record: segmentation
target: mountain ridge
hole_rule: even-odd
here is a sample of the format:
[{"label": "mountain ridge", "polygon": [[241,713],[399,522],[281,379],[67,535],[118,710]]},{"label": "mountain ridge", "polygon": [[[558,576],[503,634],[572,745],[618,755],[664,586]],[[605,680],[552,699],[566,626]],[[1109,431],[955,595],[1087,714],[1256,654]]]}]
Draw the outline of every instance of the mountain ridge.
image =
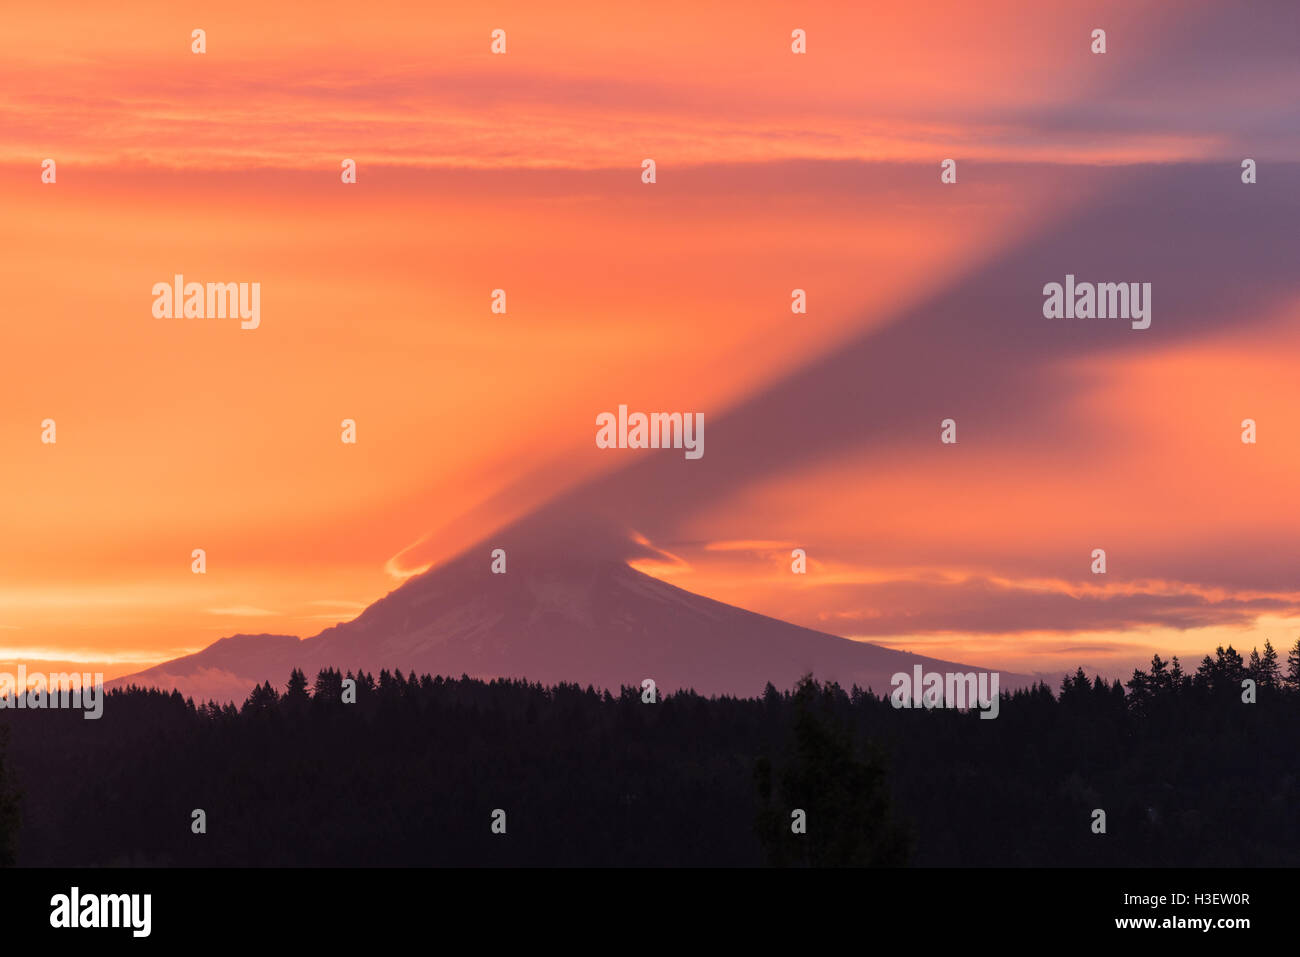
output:
[{"label": "mountain ridge", "polygon": [[[282,687],[292,667],[302,668],[310,677],[323,668],[411,671],[452,676],[519,678],[546,683],[573,682],[615,690],[651,678],[662,691],[690,688],[704,695],[758,696],[768,682],[790,688],[803,674],[885,693],[891,675],[919,664],[927,671],[978,671],[987,669],[897,651],[807,628],[703,596],[650,576],[611,556],[513,554],[506,574],[492,574],[487,549],[480,547],[411,578],[347,622],[333,625],[310,637],[239,634],[222,638],[200,651],[109,682],[110,687],[134,684],[179,690],[189,698],[241,701],[256,683]],[[1000,682],[1004,691],[1033,683],[1032,677],[1002,672]]]}]

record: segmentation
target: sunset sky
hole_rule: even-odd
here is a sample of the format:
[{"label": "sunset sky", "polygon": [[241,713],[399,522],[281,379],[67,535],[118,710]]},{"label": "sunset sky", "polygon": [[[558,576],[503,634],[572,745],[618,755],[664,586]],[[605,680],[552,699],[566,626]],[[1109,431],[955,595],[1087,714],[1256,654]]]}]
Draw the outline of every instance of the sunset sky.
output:
[{"label": "sunset sky", "polygon": [[[129,673],[235,633],[311,634],[355,614],[408,577],[533,514],[601,516],[641,568],[695,592],[825,631],[984,666],[1055,675],[1079,665],[1122,676],[1157,652],[1196,660],[1219,644],[1292,646],[1300,634],[1300,7],[1280,2],[1252,21],[1232,3],[843,3],[812,13],[782,2],[524,5],[320,4],[306,14],[281,5],[230,0],[214,4],[22,5],[7,11],[0,39],[0,351],[0,664]],[[595,415],[618,408],[705,413],[705,456],[595,449]],[[1153,282],[1153,324],[1042,318],[1042,286],[1069,273],[1085,280]],[[151,287],[180,273],[192,281],[261,283],[261,324],[153,317]],[[943,418],[957,419],[958,444],[939,444]],[[794,547],[808,550],[808,575],[789,572]],[[808,315],[790,313],[793,288],[808,290]],[[958,183],[940,184],[942,159],[957,159]],[[1240,182],[1242,158],[1258,161],[1258,184]],[[1092,549],[1107,550],[1108,574],[1090,573]],[[807,55],[791,54],[792,29],[807,30]],[[340,183],[342,159],[357,160],[358,183]],[[192,549],[206,549],[208,574],[191,574]],[[1257,420],[1258,444],[1241,443],[1242,419]],[[489,311],[494,288],[507,290],[507,315]],[[1107,53],[1090,53],[1092,29],[1107,30]],[[357,445],[339,441],[344,418],[357,421]],[[489,52],[494,28],[507,31],[507,54]],[[641,183],[642,159],[657,161],[657,183]],[[190,52],[194,28],[206,29],[207,53]],[[57,444],[40,442],[45,418],[57,421]],[[57,183],[41,183],[43,159],[57,161]]]}]

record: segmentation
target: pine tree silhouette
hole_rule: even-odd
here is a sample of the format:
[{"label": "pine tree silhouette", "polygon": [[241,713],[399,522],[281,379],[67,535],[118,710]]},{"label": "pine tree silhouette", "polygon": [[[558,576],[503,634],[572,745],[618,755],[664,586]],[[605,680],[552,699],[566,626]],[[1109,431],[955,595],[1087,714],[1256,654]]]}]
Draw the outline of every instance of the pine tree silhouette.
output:
[{"label": "pine tree silhouette", "polygon": [[1294,692],[1300,692],[1300,638],[1298,638],[1295,645],[1288,653],[1288,664],[1286,676],[1284,682],[1287,688]]},{"label": "pine tree silhouette", "polygon": [[[905,834],[893,817],[882,757],[872,748],[863,757],[855,747],[851,728],[834,713],[838,698],[848,699],[837,685],[821,686],[808,675],[796,686],[793,744],[789,761],[775,772],[769,759],[761,758],[756,764],[755,779],[761,803],[756,829],[774,866],[901,866],[907,859],[908,843]],[[794,811],[804,811],[807,833],[793,832]]]},{"label": "pine tree silhouette", "polygon": [[1277,653],[1267,638],[1265,644],[1265,649],[1260,668],[1260,672],[1258,680],[1261,686],[1271,690],[1280,688],[1282,676]]}]

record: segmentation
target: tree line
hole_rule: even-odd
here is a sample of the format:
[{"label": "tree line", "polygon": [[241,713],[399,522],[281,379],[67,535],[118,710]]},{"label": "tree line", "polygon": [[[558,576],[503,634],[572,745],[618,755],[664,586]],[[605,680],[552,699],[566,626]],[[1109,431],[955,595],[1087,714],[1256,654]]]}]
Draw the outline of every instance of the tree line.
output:
[{"label": "tree line", "polygon": [[[769,685],[759,698],[705,697],[683,690],[646,704],[638,687],[609,691],[575,685],[325,669],[312,680],[296,669],[281,690],[266,681],[237,706],[133,687],[108,692],[101,720],[85,721],[79,711],[0,711],[0,863],[39,866],[414,865],[1195,866],[1300,864],[1300,648],[1300,640],[1282,663],[1271,645],[1245,659],[1231,647],[1218,649],[1190,673],[1158,656],[1124,684],[1075,670],[1054,691],[1045,683],[1004,695],[996,721],[949,709],[899,710],[884,693],[806,678],[788,691]],[[206,832],[193,831],[194,810],[204,811]],[[1105,834],[1094,830],[1095,811],[1105,811]],[[503,811],[504,834],[491,829],[495,811]],[[355,681],[355,703],[344,702],[347,680]]]}]

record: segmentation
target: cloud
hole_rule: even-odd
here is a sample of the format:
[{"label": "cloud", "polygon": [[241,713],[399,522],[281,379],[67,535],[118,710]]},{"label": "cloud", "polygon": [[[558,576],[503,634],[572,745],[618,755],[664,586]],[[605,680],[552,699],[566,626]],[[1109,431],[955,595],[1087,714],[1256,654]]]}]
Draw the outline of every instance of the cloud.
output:
[{"label": "cloud", "polygon": [[[186,168],[317,168],[337,165],[338,143],[365,144],[362,162],[438,166],[567,168],[621,167],[646,142],[678,164],[789,159],[930,159],[953,151],[968,159],[1056,161],[1181,160],[1234,154],[1247,145],[1269,157],[1298,159],[1295,50],[1284,40],[1300,29],[1294,4],[1270,3],[1245,18],[1229,3],[1203,5],[1194,17],[1156,10],[1088,10],[1110,25],[1110,52],[1092,57],[1076,11],[985,10],[951,2],[927,15],[896,10],[884,20],[865,11],[840,10],[835,34],[814,28],[810,55],[796,58],[770,37],[788,35],[783,8],[748,11],[746,25],[707,14],[682,18],[670,44],[637,26],[616,57],[568,46],[591,44],[593,30],[582,15],[554,11],[542,30],[525,31],[527,55],[468,57],[462,36],[441,22],[410,31],[427,41],[415,50],[389,35],[386,49],[359,47],[356,36],[316,26],[328,47],[304,51],[287,38],[273,52],[227,48],[197,69],[181,69],[154,44],[115,61],[80,51],[75,69],[39,44],[15,44],[0,71],[0,122],[6,130],[7,158],[27,160],[44,143],[58,142],[63,156],[99,163],[125,160]],[[854,35],[868,32],[876,43],[872,58],[854,57]],[[700,39],[716,31],[726,36],[727,56]],[[239,30],[246,43],[267,29],[258,9],[258,27]],[[680,58],[666,71],[665,56]]]},{"label": "cloud", "polygon": [[[544,524],[556,529],[581,516],[615,513],[656,544],[697,540],[702,517],[728,515],[731,527],[758,520],[752,512],[728,513],[734,502],[764,482],[789,481],[791,495],[815,498],[821,487],[795,488],[797,476],[851,457],[856,470],[893,469],[901,459],[953,474],[949,493],[977,512],[981,502],[962,486],[964,476],[1011,488],[1034,479],[985,462],[983,472],[962,471],[968,448],[1023,448],[1033,442],[1080,464],[1102,461],[1137,479],[1147,452],[1138,446],[1114,464],[1107,461],[1115,423],[1079,413],[1079,379],[1060,373],[1071,362],[1144,356],[1221,336],[1229,323],[1235,336],[1248,337],[1298,296],[1294,263],[1300,259],[1300,236],[1295,232],[1300,166],[1273,166],[1269,193],[1246,193],[1233,171],[1214,164],[1063,172],[1079,204],[960,276],[954,276],[892,316],[863,319],[864,332],[776,382],[767,382],[726,412],[710,412],[708,453],[697,463],[647,455],[558,497],[534,515],[496,535],[503,542]],[[1249,623],[1262,614],[1291,612],[1293,597],[1267,594],[1294,576],[1294,550],[1283,528],[1237,544],[1243,563],[1225,554],[1216,540],[1195,549],[1176,535],[1125,558],[1129,577],[1190,586],[1161,588],[1131,583],[1118,592],[1017,585],[1030,577],[996,567],[1005,554],[997,538],[964,540],[959,527],[937,537],[931,567],[951,561],[953,553],[994,549],[985,577],[953,583],[879,583],[798,601],[789,594],[759,597],[765,612],[796,620],[816,602],[830,615],[861,615],[859,634],[899,634],[930,631],[1005,633],[1029,630],[1127,629],[1147,625],[1184,629]],[[1153,283],[1153,327],[1142,332],[1104,321],[1053,321],[1042,318],[1042,285],[1068,272],[1082,276],[1134,278]],[[958,409],[965,442],[938,456],[937,423]],[[602,546],[630,555],[645,549],[611,527]],[[1160,504],[1161,489],[1137,486],[1131,492]],[[1010,501],[1004,522],[1018,528],[1023,519]]]}]

